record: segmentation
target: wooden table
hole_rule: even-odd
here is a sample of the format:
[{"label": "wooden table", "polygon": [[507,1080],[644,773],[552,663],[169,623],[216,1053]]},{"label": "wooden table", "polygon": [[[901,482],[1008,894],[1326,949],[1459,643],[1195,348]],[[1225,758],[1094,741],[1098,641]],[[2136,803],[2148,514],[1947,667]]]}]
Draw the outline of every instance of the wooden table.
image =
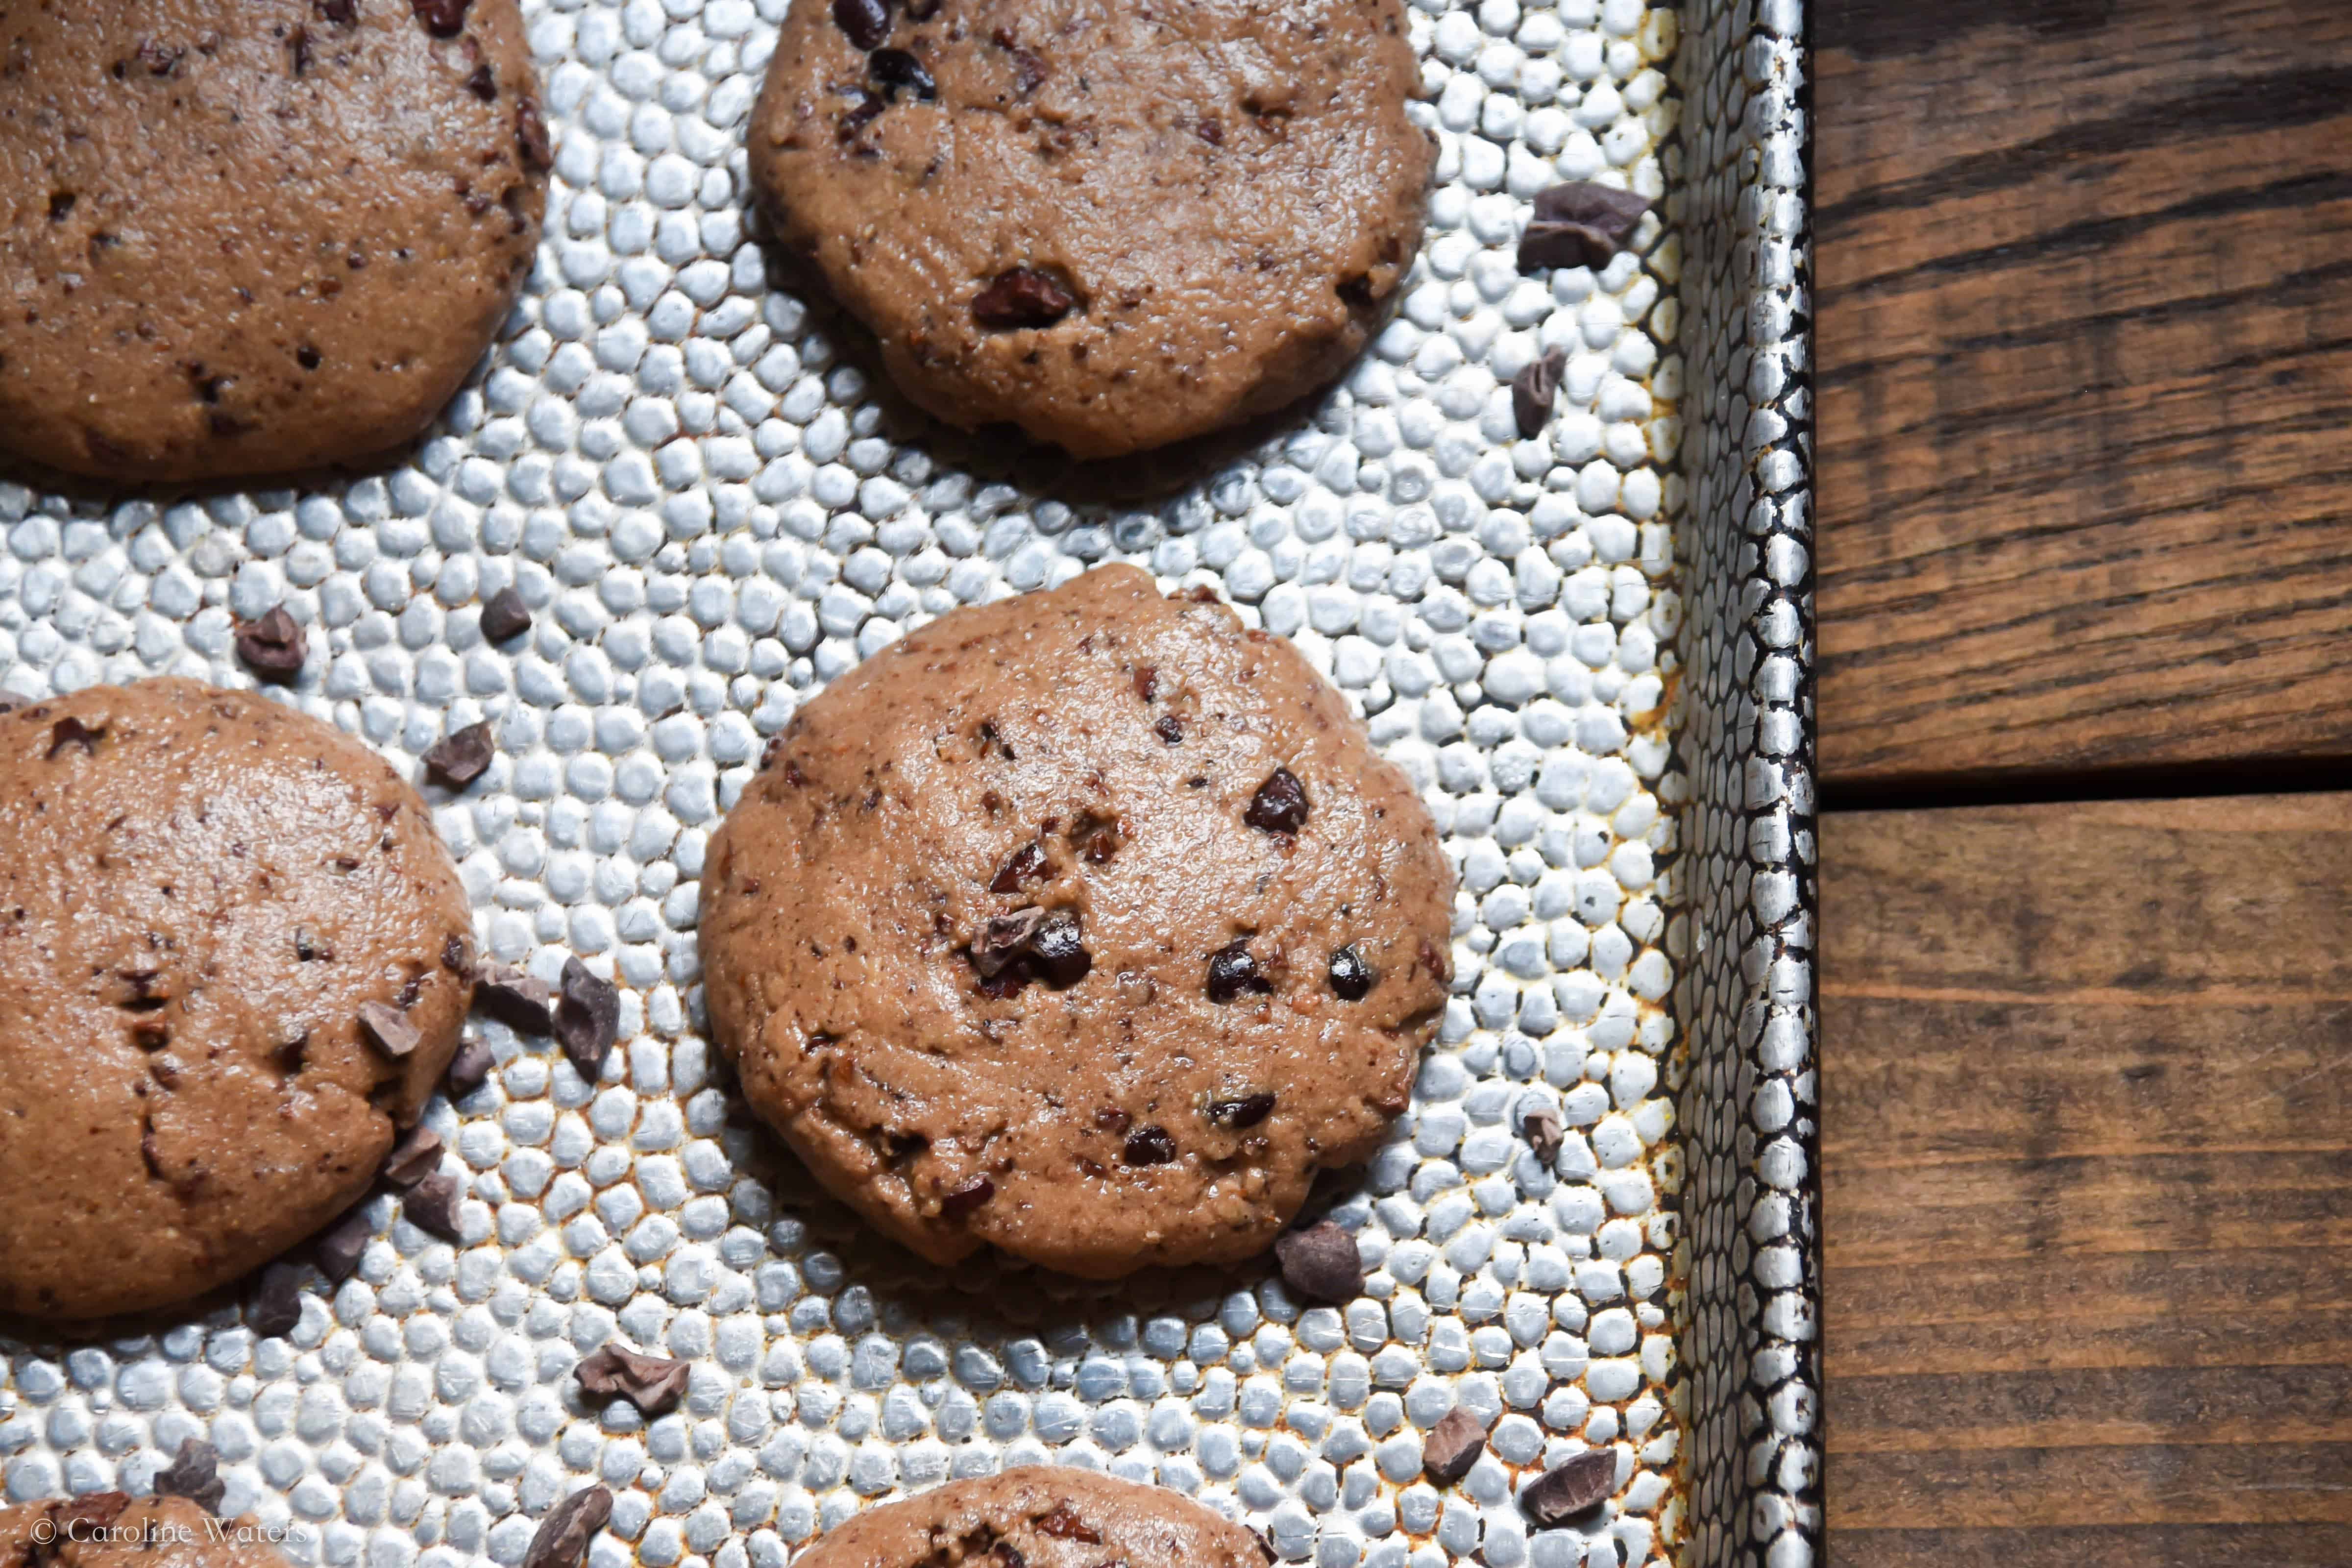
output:
[{"label": "wooden table", "polygon": [[1813,8],[1822,905],[1824,1342],[1829,1558],[1839,1566],[2352,1565],[2352,5],[2341,0],[1817,0]]}]

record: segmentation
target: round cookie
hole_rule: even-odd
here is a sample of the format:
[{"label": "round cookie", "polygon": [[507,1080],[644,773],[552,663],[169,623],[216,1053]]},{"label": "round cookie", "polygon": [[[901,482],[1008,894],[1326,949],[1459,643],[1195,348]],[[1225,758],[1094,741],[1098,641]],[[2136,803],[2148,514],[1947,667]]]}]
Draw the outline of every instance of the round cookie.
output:
[{"label": "round cookie", "polygon": [[418,794],[381,758],[331,726],[257,695],[162,679],[39,701],[0,715],[0,1310],[68,1321],[175,1304],[233,1279],[320,1228],[366,1192],[398,1129],[416,1120],[453,1054],[470,994],[470,907],[453,864]]},{"label": "round cookie", "polygon": [[223,1522],[192,1501],[175,1497],[133,1500],[120,1492],[100,1492],[70,1499],[0,1509],[0,1563],[78,1568],[287,1568],[287,1561],[250,1518]]},{"label": "round cookie", "polygon": [[1030,1465],[957,1482],[849,1517],[807,1549],[793,1568],[1103,1568],[1107,1562],[1130,1568],[1267,1568],[1269,1555],[1255,1534],[1177,1492],[1066,1466]]},{"label": "round cookie", "polygon": [[777,231],[845,307],[877,334],[887,371],[912,402],[967,429],[1006,420],[1083,459],[1112,457],[1196,436],[1285,406],[1333,375],[1370,340],[1418,247],[1434,146],[1405,112],[1420,79],[1400,0],[1171,0],[1150,6],[1081,0],[793,0],[749,132],[751,176]]},{"label": "round cookie", "polygon": [[750,1100],[835,1194],[928,1259],[950,1263],[986,1243],[1082,1277],[1114,1278],[1148,1264],[1237,1260],[1265,1248],[1302,1205],[1316,1170],[1366,1159],[1406,1102],[1418,1053],[1433,1034],[1447,992],[1452,874],[1432,820],[1403,773],[1377,756],[1341,698],[1287,642],[1249,630],[1214,599],[1161,596],[1143,572],[1112,565],[1056,589],[949,613],[850,671],[793,717],[708,848],[699,931],[709,1016]]},{"label": "round cookie", "polygon": [[83,4],[0,8],[0,272],[10,279],[0,357],[0,450],[56,468],[111,480],[193,480],[287,472],[378,454],[421,433],[491,342],[535,257],[549,146],[517,0],[83,0]]}]

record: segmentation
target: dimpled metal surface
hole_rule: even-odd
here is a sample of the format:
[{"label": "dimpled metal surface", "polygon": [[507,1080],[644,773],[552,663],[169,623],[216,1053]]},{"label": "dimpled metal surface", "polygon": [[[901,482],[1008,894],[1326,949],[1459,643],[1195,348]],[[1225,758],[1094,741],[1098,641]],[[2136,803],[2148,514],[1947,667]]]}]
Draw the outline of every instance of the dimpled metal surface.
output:
[{"label": "dimpled metal surface", "polygon": [[[592,1479],[617,1494],[591,1563],[768,1568],[865,1502],[1031,1459],[1087,1465],[1190,1491],[1316,1568],[1811,1563],[1818,1539],[1812,1331],[1810,675],[1801,14],[1796,5],[1417,0],[1412,24],[1443,146],[1427,241],[1398,316],[1357,368],[1304,415],[1141,500],[1102,499],[1052,460],[939,430],[883,393],[832,318],[771,283],[743,201],[741,132],[782,0],[546,0],[526,6],[558,150],[540,267],[495,352],[410,461],[329,489],[105,504],[0,488],[0,694],[27,696],[173,670],[238,684],[231,623],[282,602],[310,631],[311,662],[286,700],[362,735],[408,771],[445,731],[489,720],[500,755],[462,795],[427,785],[491,954],[551,978],[572,953],[622,985],[622,1044],[592,1085],[549,1044],[479,1022],[499,1065],[481,1089],[427,1112],[466,1190],[455,1247],[371,1200],[377,1238],[340,1289],[309,1273],[298,1327],[257,1338],[234,1303],[107,1342],[1,1342],[0,1485],[8,1501],[150,1484],[186,1436],[220,1449],[229,1509],[288,1527],[296,1561],[383,1567],[519,1562],[539,1518]],[[1220,591],[1328,672],[1425,793],[1460,868],[1454,1001],[1391,1142],[1331,1203],[1371,1268],[1362,1299],[1302,1308],[1265,1265],[1089,1286],[1003,1265],[924,1269],[821,1199],[730,1095],[700,1028],[694,890],[708,835],[797,701],[922,618],[1116,558]],[[1536,189],[1604,173],[1664,202],[1609,268],[1521,277],[1511,254]],[[583,1402],[570,1367],[614,1333],[694,1363],[684,1406],[655,1420]],[[1547,1462],[1611,1446],[1623,1483],[1599,1516],[1534,1531],[1513,1492]],[[1489,1423],[1488,1451],[1455,1488],[1420,1479],[1422,1435],[1458,1402]],[[1552,346],[1569,353],[1560,405],[1543,437],[1517,438],[1507,383]],[[511,584],[536,616],[526,638],[485,647],[478,605]],[[1564,1146],[1546,1165],[1517,1131],[1531,1108],[1558,1111]]]}]

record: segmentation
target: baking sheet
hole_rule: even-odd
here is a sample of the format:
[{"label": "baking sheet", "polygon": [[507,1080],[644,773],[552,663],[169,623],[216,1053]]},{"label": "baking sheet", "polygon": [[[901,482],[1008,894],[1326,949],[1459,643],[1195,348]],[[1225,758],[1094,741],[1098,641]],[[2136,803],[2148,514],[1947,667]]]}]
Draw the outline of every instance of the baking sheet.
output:
[{"label": "baking sheet", "polygon": [[[379,1237],[341,1289],[314,1279],[292,1334],[257,1340],[232,1304],[119,1343],[1,1342],[0,1485],[9,1501],[151,1483],[185,1436],[218,1447],[229,1493],[308,1564],[515,1563],[548,1506],[594,1479],[618,1500],[592,1563],[776,1568],[815,1532],[875,1500],[1028,1459],[1085,1464],[1193,1493],[1317,1568],[1808,1561],[1819,1525],[1811,1453],[1809,582],[1804,546],[1801,17],[1793,5],[1417,3],[1412,24],[1443,149],[1429,237],[1398,316],[1357,369],[1304,416],[1146,500],[1089,500],[1054,462],[937,428],[877,385],[839,324],[772,282],[743,203],[741,133],[782,0],[527,4],[558,153],[539,268],[492,356],[410,461],[334,489],[102,505],[0,485],[0,689],[26,696],[173,671],[239,685],[230,623],[282,603],[311,630],[313,666],[288,700],[362,735],[407,768],[445,731],[490,719],[501,757],[463,798],[430,790],[492,955],[550,974],[574,952],[623,986],[623,1045],[591,1085],[548,1047],[482,1022],[500,1065],[484,1089],[430,1111],[467,1184],[462,1247],[422,1234],[374,1199]],[[1391,1144],[1328,1197],[1375,1266],[1363,1300],[1301,1310],[1265,1268],[1166,1272],[1105,1288],[988,1262],[942,1276],[862,1234],[742,1113],[700,1031],[693,891],[708,835],[797,701],[922,618],[1118,559],[1220,590],[1329,673],[1424,790],[1461,869],[1454,999]],[[1603,270],[1522,278],[1510,258],[1529,195],[1552,180],[1591,176],[1664,198],[1635,248]],[[655,1422],[582,1402],[568,1369],[614,1333],[697,1363],[684,1409]],[[1617,1447],[1626,1486],[1583,1528],[1531,1531],[1511,1491],[1545,1465],[1599,1443]],[[1457,1401],[1493,1421],[1487,1457],[1444,1493],[1418,1480],[1421,1434]],[[1561,413],[1540,440],[1516,438],[1508,379],[1549,346],[1570,354]],[[478,605],[511,583],[538,616],[525,650],[483,646]],[[1559,1108],[1571,1135],[1547,1170],[1515,1131],[1532,1105]]]}]

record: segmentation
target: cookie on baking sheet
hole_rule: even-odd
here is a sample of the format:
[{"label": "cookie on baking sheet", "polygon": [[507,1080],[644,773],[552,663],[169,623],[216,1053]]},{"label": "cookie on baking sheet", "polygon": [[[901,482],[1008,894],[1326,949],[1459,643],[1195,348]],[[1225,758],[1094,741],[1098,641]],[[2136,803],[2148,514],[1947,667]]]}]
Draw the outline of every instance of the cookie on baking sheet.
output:
[{"label": "cookie on baking sheet", "polygon": [[10,280],[0,326],[0,452],[103,480],[187,480],[285,472],[377,454],[419,435],[487,349],[530,268],[543,205],[549,144],[517,0],[83,0],[79,5],[0,6],[0,273]]},{"label": "cookie on baking sheet", "polygon": [[921,1255],[948,1263],[986,1244],[1084,1277],[1114,1278],[1148,1264],[1238,1259],[1265,1247],[1302,1205],[1316,1170],[1365,1159],[1400,1110],[1446,994],[1453,875],[1431,818],[1403,773],[1377,756],[1341,698],[1288,642],[1247,629],[1213,598],[1161,596],[1142,571],[1112,565],[1048,591],[949,613],[851,670],[793,717],[709,847],[699,936],[709,1016],[749,1098],[832,1190]]},{"label": "cookie on baking sheet", "polygon": [[1082,458],[1112,457],[1192,437],[1282,407],[1333,376],[1370,339],[1419,245],[1434,145],[1405,112],[1420,79],[1400,0],[1171,0],[1148,6],[1063,0],[793,1],[748,134],[751,178],[777,231],[841,303],[877,334],[888,373],[913,402],[967,429],[1007,420]]},{"label": "cookie on baking sheet", "polygon": [[1070,1467],[1031,1465],[961,1481],[854,1515],[809,1546],[794,1568],[1100,1568],[1108,1562],[1128,1568],[1266,1568],[1269,1558],[1255,1534],[1177,1492]]},{"label": "cookie on baking sheet", "polygon": [[365,1192],[401,1126],[415,1121],[454,1050],[470,994],[470,909],[455,868],[421,798],[383,759],[331,726],[258,696],[173,679],[85,690],[0,713],[0,1310],[68,1321],[173,1304],[235,1279],[320,1228]]},{"label": "cookie on baking sheet", "polygon": [[175,1497],[133,1500],[120,1492],[99,1492],[71,1499],[0,1509],[0,1563],[81,1568],[287,1568],[288,1561],[252,1520],[220,1521],[192,1501]]}]

